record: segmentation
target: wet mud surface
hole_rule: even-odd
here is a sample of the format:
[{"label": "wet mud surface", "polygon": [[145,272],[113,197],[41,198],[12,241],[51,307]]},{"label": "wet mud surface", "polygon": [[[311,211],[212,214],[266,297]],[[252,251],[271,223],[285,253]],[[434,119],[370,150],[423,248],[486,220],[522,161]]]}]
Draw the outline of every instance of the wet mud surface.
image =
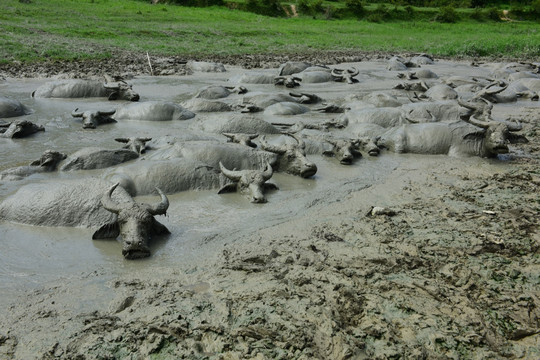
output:
[{"label": "wet mud surface", "polygon": [[[252,204],[237,194],[217,195],[215,191],[184,192],[169,196],[171,204],[168,217],[160,219],[173,234],[152,244],[152,257],[137,262],[122,259],[118,241],[92,242],[89,230],[42,228],[0,223],[2,289],[0,319],[0,358],[32,359],[178,359],[536,359],[540,357],[540,146],[540,108],[537,102],[521,100],[514,104],[496,105],[493,112],[499,118],[519,119],[529,143],[511,145],[509,154],[490,159],[475,157],[458,158],[441,155],[394,154],[384,150],[378,158],[364,157],[350,166],[342,166],[334,160],[312,155],[320,170],[312,180],[277,173],[272,179],[281,189],[268,195],[268,204]],[[49,127],[42,135],[17,143],[0,144],[14,155],[2,154],[2,169],[31,161],[46,147],[56,145],[70,152],[93,143],[113,145],[108,140],[128,132],[155,137],[184,129],[185,124],[106,124],[93,131],[84,130],[69,114],[74,106],[109,105],[100,101],[38,102],[26,97],[20,101],[34,109],[33,119]],[[197,88],[244,72],[240,67],[228,66],[228,74],[175,73],[172,77],[136,77],[132,82],[145,100],[162,99],[180,101],[192,95]],[[354,63],[363,72],[357,85],[335,84],[321,91],[313,84],[300,89],[334,100],[349,93],[388,89],[399,80],[385,73],[383,61]],[[8,79],[0,83],[2,94],[19,98],[45,79]],[[430,68],[441,73],[469,75],[475,71],[459,62],[440,61]],[[0,185],[0,195],[3,199],[21,185]],[[57,174],[62,178],[82,174]],[[251,85],[255,90],[274,89]]]}]

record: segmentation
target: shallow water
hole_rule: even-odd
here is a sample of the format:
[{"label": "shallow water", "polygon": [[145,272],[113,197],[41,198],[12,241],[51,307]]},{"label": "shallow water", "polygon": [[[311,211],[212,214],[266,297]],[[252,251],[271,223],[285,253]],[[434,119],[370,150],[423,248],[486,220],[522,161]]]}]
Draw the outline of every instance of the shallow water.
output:
[{"label": "shallow water", "polygon": [[[75,278],[98,271],[101,275],[97,281],[102,284],[120,274],[135,271],[152,271],[153,267],[171,266],[186,269],[197,267],[201,258],[215,255],[223,244],[258,230],[302,215],[305,209],[313,206],[324,199],[335,201],[353,191],[367,187],[380,181],[402,163],[404,159],[416,158],[420,162],[423,156],[384,154],[376,158],[366,156],[350,166],[342,166],[334,159],[317,156],[308,156],[318,165],[318,173],[310,180],[284,174],[275,174],[270,181],[278,185],[279,190],[267,194],[268,204],[253,204],[239,194],[218,195],[216,191],[195,191],[178,193],[169,196],[170,205],[167,216],[156,218],[170,229],[171,235],[155,239],[151,245],[152,257],[131,262],[122,258],[120,241],[91,241],[92,230],[75,228],[52,228],[0,223],[0,304],[6,304],[14,300],[19,292],[59,280]],[[69,154],[87,146],[114,148],[121,147],[113,138],[135,136],[157,138],[161,136],[179,134],[189,128],[195,121],[216,115],[197,114],[196,119],[185,121],[149,122],[128,121],[103,125],[93,130],[83,130],[80,121],[70,115],[75,108],[84,109],[110,110],[123,102],[110,102],[103,99],[35,99],[30,96],[32,90],[51,79],[9,79],[0,84],[0,95],[17,99],[35,111],[24,118],[45,126],[46,130],[24,139],[0,139],[0,170],[29,163],[38,158],[45,149],[53,149]],[[212,84],[227,84],[227,80],[246,71],[231,67],[226,73],[210,74],[200,73],[183,77],[138,77],[129,81],[141,96],[141,101],[160,100],[181,102],[193,96],[199,88]],[[389,89],[399,81],[394,74],[386,71],[384,63],[360,63],[355,65],[361,69],[360,84],[350,85],[338,83],[306,84],[295,90],[316,94],[330,101],[336,101],[352,94],[365,94],[371,91]],[[0,183],[0,201],[24,184],[44,179],[74,177],[100,176],[102,170],[34,175],[22,181]],[[322,114],[308,113],[297,117],[281,116],[264,119],[268,121],[284,122],[301,119],[305,121],[321,121],[335,118],[337,114]],[[441,75],[453,75],[457,68],[463,76],[473,72],[468,66],[442,63],[430,67]],[[246,84],[250,92],[288,92],[288,89],[267,85]],[[145,196],[137,199],[146,202],[156,202],[157,196]],[[241,96],[233,95],[222,101],[241,102]],[[210,245],[212,252],[204,252],[202,245]],[[217,116],[228,116],[232,113],[224,113]]]}]

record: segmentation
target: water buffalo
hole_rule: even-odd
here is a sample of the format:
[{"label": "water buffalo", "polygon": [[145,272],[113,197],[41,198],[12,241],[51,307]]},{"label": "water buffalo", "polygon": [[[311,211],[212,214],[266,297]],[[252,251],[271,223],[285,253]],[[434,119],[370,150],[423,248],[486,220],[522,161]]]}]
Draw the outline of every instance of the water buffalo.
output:
[{"label": "water buffalo", "polygon": [[219,101],[215,101],[204,99],[198,98],[194,98],[186,101],[182,103],[182,106],[188,110],[195,113],[206,112],[226,112],[235,110],[235,106]]},{"label": "water buffalo", "polygon": [[305,142],[300,138],[293,134],[286,134],[296,140],[296,144],[283,144],[278,146],[267,143],[265,136],[262,136],[260,141],[262,149],[274,153],[278,155],[277,161],[274,166],[274,170],[300,176],[304,178],[308,178],[316,174],[317,170],[317,166],[313,163],[307,160],[305,152]]},{"label": "water buffalo", "polygon": [[258,147],[257,146],[256,144],[251,141],[259,136],[259,134],[254,134],[234,133],[221,133],[228,138],[228,142],[231,142],[240,144],[254,148]]},{"label": "water buffalo", "polygon": [[34,124],[33,122],[26,120],[18,120],[11,123],[0,124],[0,138],[22,138],[33,134],[40,131],[45,131],[44,127],[40,125]]},{"label": "water buffalo", "polygon": [[351,165],[355,158],[363,156],[360,152],[360,147],[362,143],[360,139],[333,139],[328,137],[324,140],[331,144],[332,148],[323,152],[322,155],[334,157],[339,160],[340,163],[344,165]]},{"label": "water buffalo", "polygon": [[285,86],[288,88],[293,88],[299,86],[300,86],[300,82],[303,80],[301,78],[293,75],[289,75],[287,76],[278,76],[274,77],[274,85],[278,86],[281,85]]},{"label": "water buffalo", "polygon": [[228,86],[210,85],[200,90],[195,96],[195,98],[200,98],[204,99],[213,100],[228,97],[231,93],[243,94],[247,93],[248,89],[243,86]]},{"label": "water buffalo", "polygon": [[324,101],[320,97],[314,94],[306,93],[300,92],[302,93],[294,92],[290,92],[289,95],[297,99],[296,100],[296,101],[302,104],[314,104]]},{"label": "water buffalo", "polygon": [[227,168],[234,169],[257,169],[261,168],[261,164],[269,163],[272,165],[276,163],[278,157],[273,152],[261,151],[243,145],[232,143],[225,143],[213,141],[188,141],[184,142],[178,142],[172,145],[163,147],[154,151],[145,158],[152,160],[158,160],[182,158],[199,161],[218,170],[220,160]]},{"label": "water buffalo", "polygon": [[246,196],[254,203],[265,203],[267,200],[264,194],[265,190],[278,189],[276,185],[271,183],[266,183],[273,176],[273,171],[270,164],[266,163],[265,170],[239,170],[241,171],[227,169],[220,161],[219,165],[222,173],[234,183],[228,184],[220,189],[218,193],[221,194],[227,192],[238,192]]},{"label": "water buffalo", "polygon": [[331,70],[314,70],[310,71],[305,71],[301,73],[298,74],[298,77],[301,78],[303,83],[321,83],[334,81],[335,78],[331,75]]},{"label": "water buffalo", "polygon": [[226,70],[223,64],[221,63],[212,62],[198,61],[188,61],[186,65],[187,68],[193,70],[191,71],[210,72],[226,72]]},{"label": "water buffalo", "polygon": [[397,77],[409,80],[428,79],[434,79],[438,78],[438,75],[432,71],[428,69],[417,69],[419,70],[413,72],[399,73]]},{"label": "water buffalo", "polygon": [[106,179],[114,183],[118,182],[130,195],[135,196],[152,194],[155,187],[159,187],[165,194],[173,194],[181,191],[218,189],[226,184],[226,180],[217,169],[207,164],[196,160],[183,158],[173,158],[165,160],[140,161],[113,168],[105,172],[103,176]]},{"label": "water buffalo", "polygon": [[310,111],[309,108],[301,104],[294,102],[281,102],[268,106],[263,112],[268,115],[296,115],[305,113]]},{"label": "water buffalo", "polygon": [[77,118],[82,118],[82,125],[83,129],[95,129],[99,125],[109,123],[116,122],[116,120],[110,117],[116,112],[116,110],[106,111],[94,111],[90,110],[84,111],[78,111],[78,108],[71,113],[72,117]]},{"label": "water buffalo", "polygon": [[275,74],[267,73],[254,72],[250,72],[244,74],[240,76],[236,82],[236,83],[253,84],[274,84],[274,80]]},{"label": "water buffalo", "polygon": [[444,100],[457,99],[458,95],[454,89],[448,85],[444,84],[438,84],[431,87],[425,92],[423,96],[431,99],[436,101],[439,100]]},{"label": "water buffalo", "polygon": [[279,74],[281,76],[286,76],[296,74],[301,72],[305,70],[311,66],[311,64],[306,62],[295,61],[293,62],[287,62],[280,67]]},{"label": "water buffalo", "polygon": [[407,122],[403,115],[402,109],[393,107],[383,107],[381,108],[370,108],[359,110],[353,110],[345,112],[341,117],[342,121],[346,121],[350,124],[361,123],[371,123],[379,125],[383,127],[391,127],[403,124]]},{"label": "water buffalo", "polygon": [[170,102],[156,101],[147,101],[145,102],[128,104],[117,109],[113,119],[120,121],[126,121],[130,120],[137,121],[160,121],[183,120],[187,120],[195,117],[195,114],[181,106]]},{"label": "water buffalo", "polygon": [[194,129],[201,130],[207,132],[219,134],[226,133],[248,133],[271,134],[277,134],[281,132],[271,124],[258,117],[245,114],[236,114],[226,117],[212,118],[196,121],[190,126]]},{"label": "water buffalo", "polygon": [[142,154],[146,152],[146,143],[152,140],[152,138],[131,137],[129,138],[115,138],[114,140],[118,142],[126,144],[122,147],[125,149],[128,149],[138,154]]},{"label": "water buffalo", "polygon": [[520,125],[495,121],[481,121],[471,117],[469,121],[474,127],[462,121],[453,123],[429,123],[404,125],[387,130],[381,137],[378,144],[387,148],[392,151],[400,153],[439,154],[446,154],[452,156],[472,156],[491,157],[509,152],[507,143],[526,142],[526,138],[510,133],[522,130]]},{"label": "water buffalo", "polygon": [[121,235],[123,244],[122,253],[126,259],[135,259],[149,256],[150,252],[147,242],[153,234],[168,234],[169,230],[155,219],[154,215],[165,215],[169,205],[167,198],[162,191],[158,189],[161,198],[160,202],[154,205],[136,203],[125,190],[104,180],[92,178],[77,180],[65,180],[27,184],[0,204],[0,219],[25,224],[40,226],[52,226],[98,228],[93,235],[93,239],[115,238]]},{"label": "water buffalo", "polygon": [[110,100],[118,100],[139,101],[139,95],[132,88],[132,86],[123,81],[117,82],[103,82],[95,80],[77,80],[64,80],[51,82],[41,86],[32,93],[32,96],[36,98],[76,98],[99,97],[106,97]]},{"label": "water buffalo", "polygon": [[61,164],[60,169],[62,171],[82,170],[99,169],[117,165],[124,162],[135,159],[139,156],[139,153],[128,149],[113,149],[113,150],[94,147],[88,147],[79,150],[72,154]]},{"label": "water buffalo", "polygon": [[65,154],[56,151],[50,150],[46,150],[41,156],[40,158],[34,161],[29,165],[25,166],[21,166],[5,170],[0,173],[0,180],[20,180],[25,177],[29,176],[36,173],[51,172],[56,170],[57,166],[60,162],[66,158]]},{"label": "water buffalo", "polygon": [[418,66],[423,65],[429,65],[434,64],[434,60],[430,55],[426,54],[421,54],[419,55],[413,56],[410,60],[410,62]]},{"label": "water buffalo", "polygon": [[26,115],[31,113],[32,111],[24,105],[17,100],[11,99],[6,97],[0,96],[0,118],[5,118],[16,117]]},{"label": "water buffalo", "polygon": [[359,70],[355,68],[344,69],[334,69],[331,71],[331,75],[333,76],[335,81],[346,82],[349,84],[357,83],[359,81],[353,77],[355,77],[359,74]]}]

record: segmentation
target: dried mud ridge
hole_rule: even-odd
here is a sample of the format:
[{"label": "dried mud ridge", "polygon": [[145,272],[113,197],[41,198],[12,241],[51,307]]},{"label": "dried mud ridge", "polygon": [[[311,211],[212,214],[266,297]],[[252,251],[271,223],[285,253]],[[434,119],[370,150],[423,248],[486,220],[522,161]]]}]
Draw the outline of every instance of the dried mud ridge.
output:
[{"label": "dried mud ridge", "polygon": [[[288,61],[304,61],[319,64],[331,65],[347,62],[354,62],[387,59],[396,54],[380,52],[334,51],[323,51],[309,54],[267,54],[245,55],[229,55],[183,56],[150,56],[153,75],[188,75],[190,71],[186,66],[186,62],[190,60],[201,61],[209,61],[221,63],[228,65],[240,66],[247,69],[258,68],[277,68],[282,64]],[[0,64],[0,77],[27,78],[63,77],[70,78],[88,78],[105,74],[123,76],[150,75],[150,69],[147,56],[139,53],[120,52],[110,59],[98,60],[54,61],[30,64],[19,62]],[[402,53],[398,55],[409,57],[415,54]],[[502,61],[510,59],[485,59],[485,61],[492,60]]]},{"label": "dried mud ridge", "polygon": [[[255,232],[238,247],[233,243],[225,245],[218,259],[208,269],[186,272],[171,268],[153,274],[137,273],[116,279],[109,284],[115,296],[105,308],[83,312],[66,310],[62,301],[71,296],[70,288],[61,284],[30,293],[24,305],[12,305],[8,319],[0,319],[0,358],[8,358],[25,351],[43,359],[123,359],[127,358],[192,359],[538,359],[540,352],[539,250],[540,246],[540,115],[537,107],[524,107],[518,115],[530,143],[513,147],[504,171],[461,165],[458,159],[433,161],[419,179],[414,167],[397,169],[388,181],[348,195],[336,203],[313,205],[322,220],[317,223],[292,221]],[[392,199],[390,210],[374,216],[371,206],[383,191],[387,199]],[[19,349],[22,337],[27,348]],[[97,272],[88,276],[97,278],[102,275]]]}]

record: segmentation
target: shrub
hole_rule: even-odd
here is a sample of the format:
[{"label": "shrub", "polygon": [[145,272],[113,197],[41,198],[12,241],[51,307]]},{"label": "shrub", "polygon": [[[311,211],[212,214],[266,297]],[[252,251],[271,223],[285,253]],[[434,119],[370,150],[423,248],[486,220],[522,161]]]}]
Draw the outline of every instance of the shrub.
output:
[{"label": "shrub", "polygon": [[299,0],[297,3],[297,9],[299,13],[306,14],[311,14],[311,8],[309,0]]},{"label": "shrub", "polygon": [[224,0],[169,0],[167,1],[161,1],[182,6],[204,7],[213,6],[221,6],[225,5],[225,4]]},{"label": "shrub", "polygon": [[363,17],[365,14],[365,10],[361,1],[359,0],[346,0],[345,4],[347,9],[348,10],[354,15],[359,18]]},{"label": "shrub", "polygon": [[414,8],[412,6],[408,5],[406,7],[405,5],[405,9],[404,7],[406,13],[409,18],[409,19],[413,19],[414,15]]},{"label": "shrub", "polygon": [[281,5],[279,0],[247,0],[246,9],[248,11],[262,15],[268,16],[272,16],[276,17],[286,15]]},{"label": "shrub", "polygon": [[459,18],[457,13],[455,10],[452,6],[446,6],[440,8],[438,13],[435,17],[434,20],[438,22],[447,23],[456,23]]},{"label": "shrub", "polygon": [[483,21],[485,20],[485,16],[483,11],[480,8],[476,7],[473,11],[470,16],[471,18],[477,21]]},{"label": "shrub", "polygon": [[489,20],[496,21],[501,21],[500,11],[493,7],[486,10],[486,16]]},{"label": "shrub", "polygon": [[383,20],[383,16],[379,13],[371,13],[371,14],[367,16],[366,20],[370,22],[379,23],[381,23]]}]

